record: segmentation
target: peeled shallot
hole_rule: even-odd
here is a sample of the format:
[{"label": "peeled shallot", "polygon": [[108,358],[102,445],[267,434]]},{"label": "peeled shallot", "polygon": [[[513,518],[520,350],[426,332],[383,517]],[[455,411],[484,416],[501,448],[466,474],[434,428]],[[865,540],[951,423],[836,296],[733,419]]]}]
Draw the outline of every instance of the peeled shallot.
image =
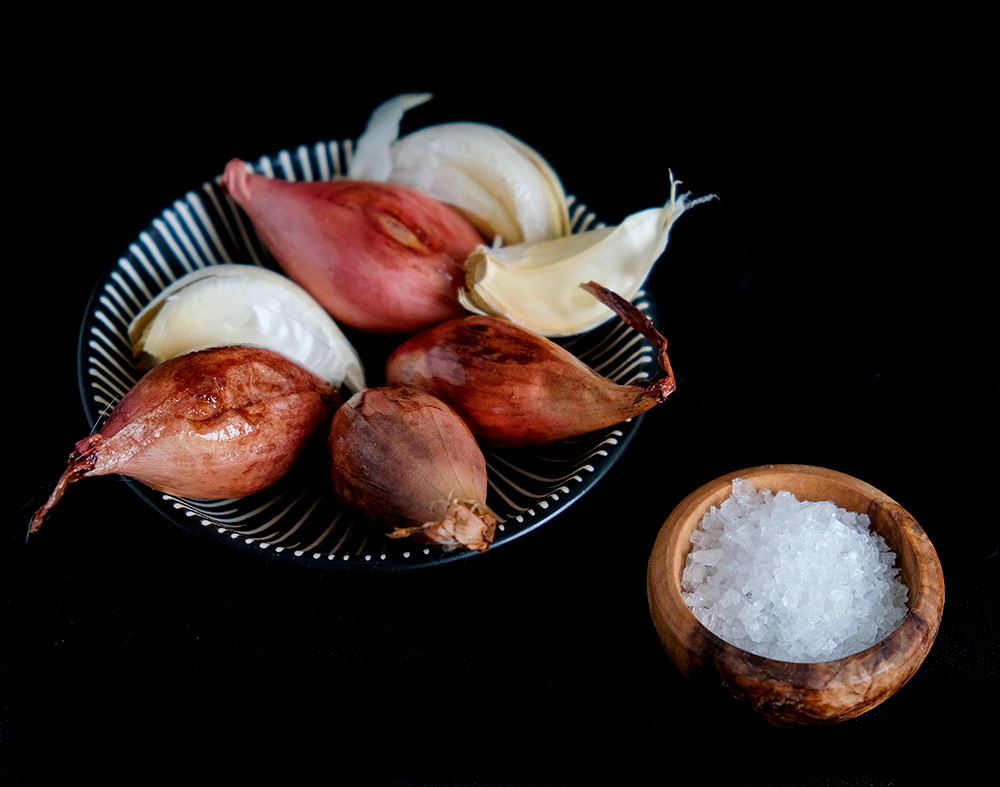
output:
[{"label": "peeled shallot", "polygon": [[146,373],[120,401],[101,430],[77,442],[65,469],[46,503],[35,513],[28,532],[37,532],[49,511],[62,496],[68,484],[84,478],[112,474],[127,476],[166,494],[189,498],[220,499],[245,496],[269,487],[288,472],[339,401],[339,394],[326,382],[279,353],[259,347],[230,346],[193,352],[167,360]]},{"label": "peeled shallot", "polygon": [[234,158],[225,168],[223,182],[230,195],[243,208],[266,247],[284,272],[307,291],[340,323],[379,335],[414,332],[467,312],[458,302],[458,292],[465,282],[464,261],[483,239],[475,229],[452,208],[416,190],[393,184],[351,180],[293,182],[251,173],[244,162]]},{"label": "peeled shallot", "polygon": [[386,363],[387,384],[415,387],[446,401],[468,424],[474,435],[495,447],[534,446],[572,437],[614,425],[642,413],[666,399],[677,387],[666,351],[666,340],[637,306],[592,282],[581,285],[601,300],[654,345],[662,373],[646,383],[622,385],[598,373],[553,341],[504,319],[483,314],[454,319],[409,338],[392,353]]},{"label": "peeled shallot", "polygon": [[403,387],[376,387],[354,394],[334,415],[328,440],[333,486],[340,499],[373,520],[391,527],[391,538],[409,538],[418,542],[485,551],[492,542],[497,519],[486,506],[487,482],[485,459],[468,427],[447,405],[427,393]]}]

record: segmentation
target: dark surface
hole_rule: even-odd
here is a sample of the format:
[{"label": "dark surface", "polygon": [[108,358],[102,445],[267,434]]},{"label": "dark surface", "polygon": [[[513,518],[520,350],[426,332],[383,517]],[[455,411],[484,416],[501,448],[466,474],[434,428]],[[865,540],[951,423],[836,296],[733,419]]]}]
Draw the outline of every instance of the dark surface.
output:
[{"label": "dark surface", "polygon": [[[358,774],[401,784],[629,784],[724,776],[735,784],[889,784],[938,759],[961,771],[985,759],[998,673],[996,477],[998,384],[993,245],[978,249],[986,228],[986,134],[974,62],[947,65],[917,38],[895,50],[852,36],[826,51],[755,41],[736,50],[688,46],[679,30],[636,35],[634,23],[548,41],[486,33],[488,57],[478,55],[471,33],[445,49],[422,29],[396,41],[367,30],[379,67],[358,58],[357,34],[282,24],[261,17],[231,34],[184,26],[175,38],[138,26],[123,37],[72,34],[45,51],[60,77],[21,82],[15,95],[12,197],[8,300],[8,337],[16,349],[7,384],[9,446],[2,547],[5,588],[0,651],[0,740],[5,774],[31,785],[60,770],[138,784],[159,773],[202,779],[265,775],[285,783]],[[156,213],[238,157],[252,157],[302,143],[358,136],[376,103],[410,89],[436,95],[407,118],[411,126],[471,119],[501,125],[544,153],[573,192],[608,223],[666,200],[668,167],[696,195],[713,192],[721,198],[682,217],[651,280],[679,382],[677,393],[648,416],[626,457],[587,497],[553,522],[490,554],[428,570],[376,576],[313,571],[255,560],[190,535],[153,512],[122,482],[108,477],[74,485],[39,534],[24,544],[28,517],[50,489],[73,442],[87,433],[74,368],[78,330],[93,282]],[[769,729],[684,684],[658,645],[645,602],[645,563],[662,521],[687,492],[725,472],[768,462],[814,463],[858,476],[897,500],[915,516],[938,549],[946,580],[946,605],[938,642],[913,680],[884,705],[851,722],[824,729]]]}]

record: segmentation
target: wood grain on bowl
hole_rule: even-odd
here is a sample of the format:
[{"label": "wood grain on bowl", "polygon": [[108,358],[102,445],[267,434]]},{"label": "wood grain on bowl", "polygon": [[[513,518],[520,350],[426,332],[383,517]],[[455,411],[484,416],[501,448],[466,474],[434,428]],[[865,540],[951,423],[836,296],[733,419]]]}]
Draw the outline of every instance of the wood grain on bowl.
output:
[{"label": "wood grain on bowl", "polygon": [[[655,541],[647,567],[647,592],[652,622],[671,661],[684,676],[726,694],[775,725],[817,725],[837,723],[858,716],[889,698],[912,677],[927,655],[938,632],[944,604],[944,579],[938,556],[922,528],[902,506],[867,483],[837,471],[805,465],[766,465],[730,473],[706,484],[687,496],[668,517]],[[870,515],[872,529],[880,534],[896,555],[901,579],[909,589],[908,612],[899,627],[881,642],[848,657],[820,663],[793,663],[770,659],[744,651],[722,640],[699,622],[681,596],[681,581],[693,529],[697,528],[705,512],[726,500],[736,477],[750,481],[758,488],[789,491],[801,500],[833,502],[846,509]]]}]

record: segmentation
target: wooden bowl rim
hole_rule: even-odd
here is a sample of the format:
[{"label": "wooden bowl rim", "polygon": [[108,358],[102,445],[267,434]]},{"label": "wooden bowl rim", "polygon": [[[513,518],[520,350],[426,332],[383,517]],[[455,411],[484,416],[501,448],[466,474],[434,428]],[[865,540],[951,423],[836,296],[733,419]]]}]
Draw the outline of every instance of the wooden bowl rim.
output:
[{"label": "wooden bowl rim", "polygon": [[[868,483],[841,472],[817,466],[798,464],[771,464],[752,467],[728,473],[702,485],[683,499],[667,517],[655,540],[647,569],[647,590],[651,616],[664,647],[681,672],[688,678],[710,661],[712,676],[725,682],[737,677],[731,673],[752,671],[754,685],[765,686],[784,684],[792,689],[820,685],[832,690],[846,682],[872,680],[895,683],[886,697],[909,679],[923,660],[937,633],[943,609],[944,581],[938,556],[922,528],[897,502]],[[871,501],[870,511],[893,517],[893,527],[911,555],[915,573],[910,577],[908,611],[904,620],[890,636],[865,650],[840,659],[823,662],[786,662],[749,653],[717,637],[699,622],[681,596],[680,580],[689,546],[677,543],[688,536],[711,505],[720,505],[730,494],[733,480],[740,478],[776,492],[794,484],[786,481],[791,476],[820,478],[825,488],[834,488]],[[784,483],[774,483],[778,476],[786,479]],[[890,543],[899,558],[901,551]]]}]

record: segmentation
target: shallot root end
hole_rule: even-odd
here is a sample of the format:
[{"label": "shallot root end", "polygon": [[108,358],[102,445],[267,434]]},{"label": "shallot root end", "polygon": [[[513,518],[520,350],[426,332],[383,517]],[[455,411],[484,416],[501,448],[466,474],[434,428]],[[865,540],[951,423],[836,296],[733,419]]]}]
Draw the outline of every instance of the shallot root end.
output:
[{"label": "shallot root end", "polygon": [[405,538],[427,543],[442,545],[449,551],[458,547],[464,547],[474,551],[485,552],[493,542],[497,520],[491,513],[478,504],[457,500],[452,500],[443,520],[428,522],[418,526],[396,528],[387,535],[392,539]]}]

